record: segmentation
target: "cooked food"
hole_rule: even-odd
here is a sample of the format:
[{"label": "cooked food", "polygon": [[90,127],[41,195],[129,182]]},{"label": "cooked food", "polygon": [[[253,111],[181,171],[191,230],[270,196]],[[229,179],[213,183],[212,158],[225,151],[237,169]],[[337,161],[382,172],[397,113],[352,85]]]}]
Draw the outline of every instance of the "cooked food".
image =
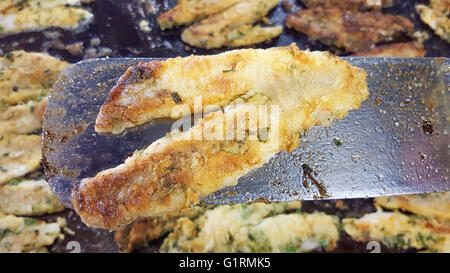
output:
[{"label": "cooked food", "polygon": [[131,224],[120,227],[116,233],[114,238],[119,247],[122,252],[130,252],[134,250],[148,245],[152,241],[157,239],[172,231],[176,224],[177,220],[183,217],[186,217],[192,220],[202,215],[205,210],[205,208],[197,206],[192,206],[194,207],[176,213],[166,214],[159,216],[145,218],[143,217],[137,219]]},{"label": "cooked food", "polygon": [[64,237],[61,230],[65,225],[65,220],[60,217],[56,223],[49,223],[33,218],[18,217],[11,215],[0,215],[0,253],[13,252],[45,252],[45,246],[53,244],[55,240],[59,238],[63,239]]},{"label": "cooked food", "polygon": [[254,23],[262,19],[272,9],[278,4],[278,0],[249,0],[242,1],[230,7],[222,12],[215,14],[194,24],[183,31],[181,37],[184,42],[192,46],[209,49],[214,48],[219,48],[224,46],[231,47],[236,47],[250,45],[262,42],[271,39],[280,35],[282,31],[282,26],[277,26],[263,27],[259,25],[252,26]]},{"label": "cooked food", "polygon": [[173,8],[160,15],[157,20],[162,30],[168,29],[182,25],[190,24],[197,20],[202,19],[210,15],[215,14],[239,2],[242,2],[242,0],[178,0],[178,4]]},{"label": "cooked food", "polygon": [[391,41],[397,37],[403,35],[413,36],[414,26],[411,21],[404,17],[400,16],[388,15],[377,12],[344,11],[337,8],[324,9],[318,8],[312,9],[299,10],[287,16],[286,22],[286,26],[301,32],[328,45],[332,45],[344,49],[348,52],[355,52],[369,50],[374,47],[377,43]]},{"label": "cooked food", "polygon": [[[183,104],[188,110],[193,108],[194,97],[202,95],[207,105],[216,104],[226,107],[225,112],[219,111],[210,113],[185,132],[174,133],[156,141],[144,150],[135,153],[119,166],[98,173],[95,177],[83,179],[72,195],[73,205],[85,223],[92,227],[113,228],[130,222],[139,216],[152,216],[178,211],[197,202],[199,198],[225,187],[235,185],[239,177],[264,164],[279,151],[297,149],[300,132],[316,125],[329,125],[332,120],[346,116],[350,110],[359,108],[361,102],[367,98],[368,94],[364,71],[350,65],[329,53],[317,52],[302,52],[294,45],[266,50],[250,49],[229,52],[215,56],[195,56],[172,59],[162,62],[148,62],[129,69],[116,86],[103,106],[97,120],[97,131],[121,132],[124,128],[133,126],[158,117],[169,116],[173,106]],[[250,113],[260,117],[259,130],[248,125],[256,121]],[[258,106],[267,108],[267,117],[257,113]],[[270,116],[270,123],[262,123]],[[201,140],[192,141],[199,135]],[[207,130],[214,133],[206,134]]]},{"label": "cooked food", "polygon": [[321,213],[309,214],[294,212],[300,207],[300,203],[281,203],[268,205],[260,203],[249,205],[220,206],[205,212],[205,214],[194,220],[187,218],[179,219],[174,229],[164,241],[160,251],[167,252],[306,252],[316,249],[333,250],[339,237],[338,226],[338,218]]},{"label": "cooked food", "polygon": [[450,0],[430,0],[430,6],[420,4],[415,7],[420,16],[423,22],[425,22],[429,27],[435,31],[435,33],[443,39],[450,43]]},{"label": "cooked food", "polygon": [[47,98],[42,99],[44,100],[38,101],[29,101],[25,104],[22,104],[8,107],[5,112],[0,112],[0,135],[11,134],[28,134],[40,129],[42,127],[43,115],[44,114],[47,102]]},{"label": "cooked food", "polygon": [[352,56],[360,56],[381,57],[425,57],[426,51],[423,45],[419,43],[412,41],[413,42],[396,43],[375,47],[369,50],[357,52]]},{"label": "cooked food", "polygon": [[399,209],[405,211],[411,212],[416,214],[435,219],[442,223],[450,224],[450,192],[445,192],[441,193],[436,193],[413,195],[405,195],[386,197],[379,197],[375,199],[376,205],[378,205],[388,209]]},{"label": "cooked food", "polygon": [[393,4],[393,0],[382,0],[378,1],[362,0],[302,0],[301,2],[309,8],[338,8],[344,10],[360,10],[362,11],[374,9],[378,9],[384,7],[389,7]]},{"label": "cooked food", "polygon": [[8,182],[14,178],[20,177],[38,168],[41,160],[41,137],[38,135],[4,135],[0,137],[0,185]]},{"label": "cooked food", "polygon": [[80,7],[72,6],[73,5],[79,5],[81,1],[67,0],[32,0],[24,1],[8,0],[0,5],[0,35],[5,35],[23,32],[40,30],[51,27],[57,27],[72,30],[77,30],[82,28],[91,22],[93,18],[92,13]]},{"label": "cooked food", "polygon": [[450,227],[436,222],[412,215],[406,215],[396,211],[392,212],[379,212],[367,214],[358,219],[351,218],[343,219],[342,223],[344,231],[348,234],[355,240],[362,242],[373,241],[381,242],[391,248],[396,247],[404,249],[410,248],[414,248],[425,251],[441,252],[450,253]]},{"label": "cooked food", "polygon": [[53,194],[50,188],[45,180],[34,180],[14,179],[4,186],[0,186],[0,213],[25,216],[34,216],[57,212],[64,210],[64,206],[59,201]]},{"label": "cooked food", "polygon": [[0,60],[0,110],[6,111],[9,105],[16,105],[21,103],[25,103],[30,100],[34,100],[39,101],[46,97],[49,90],[58,77],[60,72],[69,66],[69,64],[47,54],[37,53],[30,53],[23,51],[15,51],[5,54]]},{"label": "cooked food", "polygon": [[[343,88],[348,80],[354,87],[345,88],[346,92],[355,92],[355,101],[359,101],[367,96],[368,92],[365,85],[364,74],[360,69],[354,68],[337,58],[327,53],[300,51],[294,44],[290,46],[267,49],[250,49],[236,50],[212,56],[194,56],[141,63],[137,66],[129,68],[112,90],[108,98],[102,106],[98,115],[95,128],[96,132],[111,132],[116,134],[120,133],[125,129],[139,125],[157,118],[172,117],[173,107],[187,106],[194,113],[194,99],[201,95],[204,104],[224,107],[237,97],[251,94],[253,91],[270,98],[280,105],[293,106],[293,102],[310,104],[315,97],[326,93],[330,87]],[[299,100],[291,100],[297,94],[302,94],[303,98]],[[336,73],[338,68],[343,73]],[[329,81],[335,85],[328,85]],[[176,114],[173,118],[180,117]]]}]

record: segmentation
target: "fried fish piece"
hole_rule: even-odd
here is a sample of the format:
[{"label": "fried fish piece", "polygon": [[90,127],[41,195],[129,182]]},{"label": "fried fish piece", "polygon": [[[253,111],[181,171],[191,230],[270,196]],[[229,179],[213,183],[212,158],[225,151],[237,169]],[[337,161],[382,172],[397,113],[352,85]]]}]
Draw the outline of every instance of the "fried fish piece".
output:
[{"label": "fried fish piece", "polygon": [[173,230],[177,222],[177,220],[183,217],[193,220],[203,214],[206,208],[198,206],[194,206],[180,212],[167,214],[161,216],[149,217],[145,218],[141,217],[137,219],[132,223],[128,225],[121,226],[115,234],[114,238],[121,252],[129,252],[142,247],[148,246],[148,243],[161,237]]},{"label": "fried fish piece", "polygon": [[8,105],[15,105],[26,102],[30,100],[34,100],[38,101],[44,99],[58,77],[60,72],[68,67],[69,63],[60,60],[47,54],[41,53],[33,53],[22,51],[14,51],[4,55],[0,60],[0,92],[0,110],[5,110]]},{"label": "fried fish piece", "polygon": [[309,214],[296,211],[301,207],[299,202],[292,203],[283,203],[265,204],[259,203],[247,205],[219,206],[207,211],[201,216],[193,220],[186,218],[179,219],[174,229],[164,241],[161,247],[161,252],[287,252],[306,252],[317,249],[333,250],[339,237],[338,225],[339,221],[337,217],[332,216],[321,213]]},{"label": "fried fish piece", "polygon": [[416,5],[416,10],[419,14],[422,21],[426,23],[429,27],[435,31],[435,33],[443,39],[450,43],[450,0],[430,0],[430,6],[422,5]]},{"label": "fried fish piece", "polygon": [[9,134],[28,134],[33,132],[42,128],[43,115],[48,101],[45,97],[42,101],[29,101],[25,104],[22,104],[8,107],[5,112],[0,112],[0,135]]},{"label": "fried fish piece", "polygon": [[405,195],[385,197],[379,197],[375,198],[375,204],[383,207],[389,209],[399,209],[410,212],[427,217],[433,218],[442,223],[450,224],[450,192],[444,192],[442,193],[421,194],[415,195]]},{"label": "fried fish piece", "polygon": [[57,27],[70,30],[77,30],[81,29],[93,21],[93,14],[85,9],[79,7],[71,6],[71,3],[80,3],[80,1],[46,0],[32,0],[30,1],[21,1],[17,3],[14,1],[11,2],[12,6],[7,6],[9,3],[3,6],[4,9],[0,11],[0,35],[8,35],[23,32],[40,30],[51,27]]},{"label": "fried fish piece", "polygon": [[324,9],[318,8],[312,9],[300,10],[288,15],[286,21],[286,26],[301,32],[328,45],[333,45],[337,47],[345,49],[348,53],[369,50],[374,47],[377,43],[390,41],[401,35],[413,36],[414,26],[410,20],[402,16],[387,15],[377,12],[344,11],[336,8]]},{"label": "fried fish piece", "polygon": [[280,35],[282,31],[282,26],[264,27],[259,25],[253,26],[254,23],[260,20],[272,9],[278,4],[278,0],[247,0],[239,3],[227,9],[220,13],[213,15],[194,24],[184,30],[181,37],[184,42],[190,45],[197,47],[210,49],[224,47],[222,46],[233,47],[244,46],[259,43],[276,37]]},{"label": "fried fish piece", "polygon": [[18,217],[11,215],[0,215],[0,253],[17,253],[30,252],[43,251],[45,247],[54,243],[56,239],[63,239],[62,228],[67,224],[63,218],[58,218],[57,222],[49,223],[33,218]]},{"label": "fried fish piece", "polygon": [[410,42],[400,43],[396,43],[385,45],[379,46],[366,51],[361,51],[354,54],[351,56],[359,56],[382,57],[425,57],[426,51],[423,44],[413,41]]},{"label": "fried fish piece", "polygon": [[168,29],[182,25],[190,24],[197,20],[202,19],[210,15],[215,14],[228,8],[237,3],[243,0],[178,0],[178,4],[173,8],[165,12],[158,16],[157,20],[162,30]]},{"label": "fried fish piece", "polygon": [[38,168],[41,161],[41,137],[38,135],[4,135],[0,137],[0,185],[5,183],[14,178],[20,177]]},{"label": "fried fish piece", "polygon": [[377,1],[359,0],[302,0],[301,2],[309,8],[338,8],[344,10],[360,10],[362,11],[375,9],[379,9],[383,7],[388,7],[392,6],[393,2],[392,0],[381,0]]},{"label": "fried fish piece", "polygon": [[360,242],[377,241],[382,243],[391,248],[396,247],[404,249],[413,248],[424,251],[433,251],[446,253],[450,252],[450,227],[445,225],[440,224],[434,221],[427,220],[414,215],[406,215],[397,211],[391,212],[386,212],[378,211],[378,212],[367,214],[358,219],[354,218],[347,218],[342,220],[343,230],[355,240]]},{"label": "fried fish piece", "polygon": [[[303,92],[307,103],[311,100],[316,89],[322,90],[321,94],[327,90],[327,84],[322,82],[314,89],[313,82],[316,78],[342,85],[353,72],[358,76],[351,84],[361,84],[355,88],[355,92],[363,92],[364,96],[355,99],[365,98],[367,94],[363,72],[356,68],[352,67],[328,53],[310,52],[302,52],[293,43],[291,46],[266,49],[245,49],[231,51],[213,56],[194,56],[141,63],[135,67],[130,67],[120,79],[101,108],[97,118],[95,128],[96,132],[111,132],[116,134],[120,133],[125,129],[139,125],[157,118],[167,117],[180,118],[173,111],[174,107],[186,106],[194,113],[194,99],[201,95],[203,103],[207,105],[213,104],[223,107],[236,97],[241,96],[252,90],[260,93],[265,96],[283,98],[283,105],[292,105],[292,101],[289,95],[284,96],[288,91],[299,92],[299,88],[304,85],[312,89]],[[335,73],[334,68],[343,69],[343,73]]]},{"label": "fried fish piece", "polygon": [[[226,105],[225,112],[219,111],[211,113],[199,121],[187,131],[173,134],[158,140],[142,151],[135,153],[121,165],[98,173],[95,177],[83,179],[72,195],[73,206],[88,226],[112,229],[130,222],[139,216],[153,216],[176,211],[196,203],[198,199],[224,187],[235,185],[239,177],[261,166],[281,150],[292,150],[298,147],[300,132],[316,125],[329,125],[332,120],[346,116],[350,110],[359,108],[368,95],[365,72],[326,52],[304,52],[293,45],[268,50],[254,49],[239,50],[213,56],[196,56],[172,59],[162,62],[150,62],[128,70],[103,106],[98,121],[109,116],[112,123],[122,129],[158,117],[170,116],[170,112],[177,103],[182,104],[189,110],[196,96],[202,95],[207,105],[216,104]],[[140,112],[129,126],[119,124],[117,118],[128,118],[126,108],[120,102],[130,102],[142,109],[147,106],[146,112]],[[247,126],[257,120],[259,128]],[[260,107],[266,110],[266,117],[259,111]],[[234,137],[241,131],[237,128],[243,128],[241,137]],[[207,132],[211,132],[216,136],[211,138]],[[262,123],[270,117],[270,122]]]},{"label": "fried fish piece", "polygon": [[64,210],[64,207],[54,195],[49,186],[45,180],[34,180],[12,179],[10,183],[0,187],[0,213],[25,216],[34,216],[57,212]]}]

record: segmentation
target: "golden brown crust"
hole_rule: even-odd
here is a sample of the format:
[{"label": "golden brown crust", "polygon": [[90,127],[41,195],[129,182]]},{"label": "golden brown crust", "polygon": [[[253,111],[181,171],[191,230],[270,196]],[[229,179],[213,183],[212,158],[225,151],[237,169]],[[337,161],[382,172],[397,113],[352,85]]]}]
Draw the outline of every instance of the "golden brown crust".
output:
[{"label": "golden brown crust", "polygon": [[194,206],[194,207],[175,213],[165,214],[161,216],[153,217],[146,217],[148,218],[141,217],[137,219],[131,224],[122,226],[116,231],[114,238],[121,252],[130,252],[134,250],[148,245],[149,242],[159,238],[169,232],[173,229],[178,219],[185,217],[191,219],[195,219],[205,211],[205,208]]},{"label": "golden brown crust", "polygon": [[[179,118],[172,116],[172,111],[175,105],[186,106],[193,114],[195,98],[201,96],[203,105],[216,105],[224,107],[234,98],[250,91],[258,92],[268,97],[276,97],[276,90],[280,89],[272,84],[280,77],[286,79],[293,77],[303,79],[308,83],[317,74],[331,81],[344,81],[344,77],[349,84],[360,82],[362,76],[358,72],[356,81],[349,76],[355,69],[332,56],[324,53],[302,52],[294,45],[290,46],[267,49],[247,49],[231,51],[213,56],[194,56],[142,63],[136,67],[130,68],[121,78],[101,108],[97,118],[95,130],[99,132],[107,132],[120,133],[126,128],[133,127],[156,118],[166,117]],[[297,90],[296,81],[285,81],[281,86],[286,89]],[[332,64],[341,67],[344,71],[335,79],[331,70]],[[288,97],[281,97],[280,105],[292,102]],[[366,88],[362,85],[356,88],[356,92]],[[173,94],[179,95],[179,101],[175,102]]]},{"label": "golden brown crust", "polygon": [[435,219],[442,223],[450,223],[450,192],[444,192],[442,193],[437,193],[417,195],[406,195],[383,197],[379,197],[375,199],[376,205],[378,205],[388,209],[399,209],[410,212],[427,217]]},{"label": "golden brown crust", "polygon": [[412,41],[413,42],[397,43],[379,46],[369,50],[357,52],[352,56],[359,56],[382,57],[425,57],[426,51],[423,45],[419,43]]},{"label": "golden brown crust", "polygon": [[375,9],[379,9],[382,7],[387,7],[392,5],[392,0],[375,1],[361,0],[301,0],[308,8],[338,8],[344,10],[362,10],[360,11]]},{"label": "golden brown crust", "polygon": [[76,30],[85,26],[91,22],[93,18],[93,14],[88,11],[78,6],[82,2],[71,0],[42,0],[38,1],[16,0],[3,0],[0,4],[0,35],[7,35],[21,32],[34,31],[52,27],[57,27],[65,29]]},{"label": "golden brown crust", "polygon": [[0,75],[0,110],[1,104],[8,105],[15,105],[32,100],[41,100],[46,96],[48,91],[59,76],[60,72],[67,68],[69,64],[47,54],[41,53],[33,53],[22,51],[14,51],[4,55],[0,60],[0,69],[2,72]]},{"label": "golden brown crust", "polygon": [[385,41],[390,41],[400,35],[405,34],[411,37],[414,31],[414,26],[411,21],[406,18],[401,16],[387,15],[376,12],[343,11],[336,8],[324,9],[319,8],[315,9],[300,10],[288,15],[286,21],[286,26],[304,33],[313,38],[317,39],[326,44],[335,46],[344,49],[348,52],[355,52],[372,49],[378,43]]},{"label": "golden brown crust", "polygon": [[[294,45],[266,50],[240,50],[214,56],[194,57],[171,59],[161,63],[162,69],[152,70],[151,87],[154,79],[167,78],[171,84],[181,84],[184,89],[168,90],[178,92],[184,103],[191,103],[188,96],[205,95],[204,103],[208,105],[225,101],[222,105],[227,105],[236,95],[249,96],[246,103],[229,104],[225,112],[220,111],[212,113],[203,118],[188,131],[160,139],[141,152],[135,154],[115,168],[100,172],[96,177],[83,179],[80,185],[73,190],[72,200],[74,207],[87,225],[111,229],[130,222],[139,216],[153,216],[176,211],[196,203],[198,199],[226,186],[235,185],[239,177],[264,164],[279,151],[295,149],[298,145],[298,137],[300,132],[316,125],[328,126],[333,119],[345,117],[350,110],[359,108],[361,102],[367,98],[368,94],[364,71],[348,64],[329,53],[301,51]],[[279,107],[279,131],[270,122],[268,141],[256,137],[257,132],[248,129],[242,140],[192,140],[192,136],[202,136],[205,128],[230,119],[239,122],[233,128],[246,128],[250,117],[241,115],[253,111],[260,105]],[[174,103],[161,110],[157,114],[169,114]],[[126,101],[142,98],[142,93],[132,94]],[[125,78],[133,79],[131,69],[126,73]],[[189,85],[206,87],[192,91]],[[276,110],[268,107],[269,115],[275,115]],[[179,81],[179,72],[184,74],[183,81]],[[234,72],[222,72],[232,67]],[[229,124],[223,124],[224,131]],[[120,96],[130,95],[121,93]]]},{"label": "golden brown crust", "polygon": [[431,0],[429,6],[423,5],[420,4],[416,6],[416,10],[419,14],[422,21],[428,25],[435,33],[443,39],[450,43],[450,0]]}]

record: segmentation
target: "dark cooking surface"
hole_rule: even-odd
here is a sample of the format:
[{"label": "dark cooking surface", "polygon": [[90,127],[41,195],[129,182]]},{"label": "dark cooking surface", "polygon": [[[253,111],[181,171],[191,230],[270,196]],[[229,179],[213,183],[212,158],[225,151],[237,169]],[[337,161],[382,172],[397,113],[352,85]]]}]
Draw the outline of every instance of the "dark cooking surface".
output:
[{"label": "dark cooking surface", "polygon": [[[118,0],[97,0],[92,4],[88,5],[95,15],[95,21],[86,31],[76,34],[70,32],[62,31],[61,41],[65,44],[82,41],[87,48],[92,37],[100,37],[102,47],[110,48],[113,52],[109,56],[144,57],[165,57],[184,56],[192,54],[213,54],[227,50],[194,50],[186,51],[185,44],[179,39],[180,30],[161,32],[155,22],[157,14],[173,6],[176,1],[172,0],[155,1],[156,5],[155,14],[146,14],[144,6],[139,0],[128,1]],[[65,240],[54,245],[51,250],[61,252],[70,252],[66,247],[69,241],[80,242],[81,252],[107,252],[118,251],[112,239],[114,234],[104,231],[100,231],[86,228],[80,221],[77,215],[69,210],[59,215],[65,215],[69,223],[69,227],[76,232],[75,236],[67,235]],[[64,50],[49,48],[50,38],[46,38],[42,32],[13,35],[0,39],[0,48],[5,52],[12,50],[21,49],[32,51],[42,51],[48,48],[50,53],[71,62],[79,61],[80,57],[73,56]],[[386,13],[399,14],[407,17],[412,20],[418,30],[426,30],[432,38],[425,42],[428,57],[450,56],[450,48],[448,44],[435,35],[426,25],[421,22],[414,9],[415,3],[422,3],[427,1],[403,1],[397,0],[395,6],[384,11]],[[342,200],[349,208],[344,210],[335,207],[336,201],[312,201],[304,202],[304,211],[309,212],[318,210],[344,217],[352,216],[356,217],[375,210],[372,204],[372,199],[357,199],[355,200]],[[310,40],[304,35],[286,28],[281,36],[270,43],[257,46],[263,48],[281,45],[285,45],[295,42],[302,49],[309,48],[313,50],[329,50],[336,53],[334,49]],[[346,235],[343,235],[336,251],[367,252],[364,244],[352,242]],[[271,21],[276,24],[283,24],[286,14],[279,4],[270,14]],[[146,34],[138,30],[138,22],[145,17],[149,18],[152,29],[151,33]],[[157,250],[157,243],[154,245],[143,252],[151,252]],[[57,215],[51,215],[44,218],[53,220]],[[295,0],[290,1],[294,4]]]}]

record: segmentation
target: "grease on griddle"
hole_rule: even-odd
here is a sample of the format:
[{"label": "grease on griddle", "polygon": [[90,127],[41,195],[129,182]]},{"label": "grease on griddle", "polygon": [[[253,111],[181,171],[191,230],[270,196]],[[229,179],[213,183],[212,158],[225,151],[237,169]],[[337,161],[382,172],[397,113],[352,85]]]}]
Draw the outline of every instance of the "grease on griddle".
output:
[{"label": "grease on griddle", "polygon": [[309,178],[317,188],[319,190],[320,198],[324,198],[329,197],[329,194],[327,192],[325,187],[322,182],[318,181],[314,176],[317,175],[311,167],[306,164],[302,164],[303,173],[302,182],[303,180],[303,185],[305,188],[309,188],[309,186],[307,182],[307,178]]},{"label": "grease on griddle", "polygon": [[433,125],[432,121],[428,120],[423,120],[422,124],[422,128],[425,135],[430,135],[434,132]]},{"label": "grease on griddle", "polygon": [[247,205],[249,205],[257,203],[271,204],[271,203],[268,199],[261,197],[256,199],[255,199],[251,201],[247,202]]}]

